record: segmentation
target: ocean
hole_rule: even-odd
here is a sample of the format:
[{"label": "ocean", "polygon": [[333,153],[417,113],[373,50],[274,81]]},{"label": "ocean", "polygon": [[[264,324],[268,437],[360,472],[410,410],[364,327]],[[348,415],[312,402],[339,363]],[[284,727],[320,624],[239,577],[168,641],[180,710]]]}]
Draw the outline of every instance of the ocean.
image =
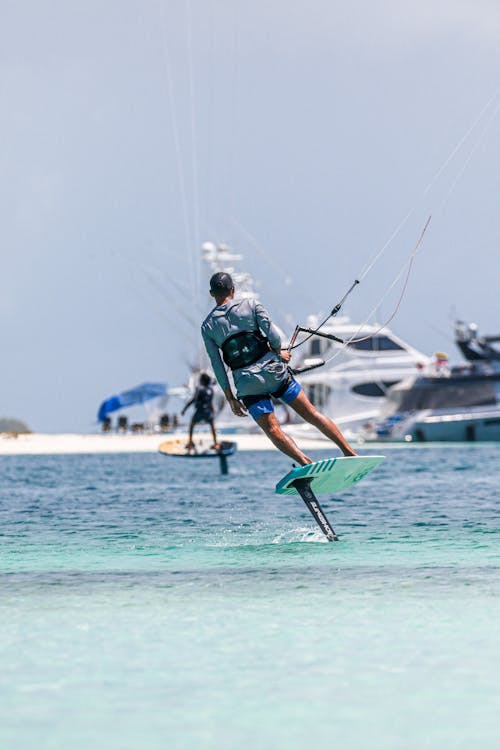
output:
[{"label": "ocean", "polygon": [[[497,749],[500,734],[500,445],[366,447],[363,453],[384,453],[388,459],[364,480],[335,498],[322,496],[322,504],[341,541],[327,543],[299,498],[274,495],[274,484],[290,467],[290,461],[275,452],[242,452],[230,459],[230,475],[220,476],[216,461],[181,460],[153,454],[0,456],[0,664],[0,749],[5,750],[121,750],[136,749],[299,750],[323,744],[349,750]],[[332,453],[315,451],[315,460]]]}]

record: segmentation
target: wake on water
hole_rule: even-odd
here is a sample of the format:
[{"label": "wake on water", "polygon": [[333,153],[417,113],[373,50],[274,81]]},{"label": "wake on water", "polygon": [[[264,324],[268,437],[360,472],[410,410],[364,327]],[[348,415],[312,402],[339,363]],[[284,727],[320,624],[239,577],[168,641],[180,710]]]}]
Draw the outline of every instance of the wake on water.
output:
[{"label": "wake on water", "polygon": [[303,527],[290,530],[276,536],[271,543],[276,544],[283,544],[299,542],[329,543],[326,537],[320,529],[316,529]]},{"label": "wake on water", "polygon": [[270,541],[266,542],[261,539],[257,542],[253,542],[247,538],[246,539],[238,538],[231,532],[225,534],[216,540],[210,542],[207,546],[211,547],[228,548],[264,546],[267,544],[277,545],[281,544],[306,543],[328,543],[327,539],[321,530],[310,527],[298,527],[300,528],[290,529],[277,535]]}]

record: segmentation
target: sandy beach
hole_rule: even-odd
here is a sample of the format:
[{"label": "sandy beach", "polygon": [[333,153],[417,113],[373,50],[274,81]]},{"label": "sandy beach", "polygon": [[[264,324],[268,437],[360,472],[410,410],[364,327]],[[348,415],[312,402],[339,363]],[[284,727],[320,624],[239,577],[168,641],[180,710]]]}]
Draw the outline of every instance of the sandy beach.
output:
[{"label": "sandy beach", "polygon": [[[0,455],[30,455],[70,454],[121,453],[155,453],[162,442],[169,439],[187,440],[187,434],[180,432],[171,434],[152,434],[144,435],[124,434],[46,434],[40,433],[24,434],[16,436],[7,434],[0,435]],[[224,439],[236,441],[239,451],[260,450],[275,450],[273,446],[265,436],[256,434],[223,435]],[[321,439],[315,440],[307,438],[300,438],[300,444],[305,450],[324,449],[328,447],[329,442]],[[199,439],[205,443],[209,438],[207,434],[202,433]]]}]

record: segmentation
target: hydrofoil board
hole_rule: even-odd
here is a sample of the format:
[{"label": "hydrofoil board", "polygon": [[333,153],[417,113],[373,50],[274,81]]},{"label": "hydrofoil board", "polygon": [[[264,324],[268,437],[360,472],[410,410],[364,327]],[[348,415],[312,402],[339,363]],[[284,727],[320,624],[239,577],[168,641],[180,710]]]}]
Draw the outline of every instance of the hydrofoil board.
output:
[{"label": "hydrofoil board", "polygon": [[308,479],[313,492],[319,494],[331,494],[339,492],[360,481],[380,463],[384,460],[385,456],[356,456],[352,457],[342,457],[322,459],[305,466],[292,469],[276,484],[276,494],[299,494],[294,484],[297,479]]},{"label": "hydrofoil board", "polygon": [[361,480],[383,460],[385,456],[356,456],[324,459],[305,466],[296,468],[286,474],[276,486],[276,494],[299,494],[314,518],[329,541],[338,541],[338,538],[314,493],[335,493],[343,490]]},{"label": "hydrofoil board", "polygon": [[175,457],[192,458],[216,458],[222,456],[230,456],[236,452],[237,446],[236,442],[222,441],[220,444],[220,449],[216,450],[212,444],[202,443],[195,444],[194,449],[186,450],[186,439],[171,439],[161,443],[158,449],[161,454]]}]

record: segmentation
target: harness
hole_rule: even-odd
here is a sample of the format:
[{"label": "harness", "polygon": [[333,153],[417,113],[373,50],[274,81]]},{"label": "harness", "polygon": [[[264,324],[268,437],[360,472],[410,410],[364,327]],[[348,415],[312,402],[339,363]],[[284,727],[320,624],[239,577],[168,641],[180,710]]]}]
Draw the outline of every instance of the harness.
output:
[{"label": "harness", "polygon": [[272,398],[276,400],[280,399],[294,381],[293,376],[289,368],[288,368],[284,379],[278,389],[270,393],[266,393],[257,395],[252,395],[242,396],[240,399],[247,408],[252,406],[267,398]]},{"label": "harness", "polygon": [[252,331],[241,331],[230,336],[224,341],[220,348],[221,348],[224,361],[232,370],[238,369],[252,365],[270,351],[269,343],[266,337],[258,330]]}]

